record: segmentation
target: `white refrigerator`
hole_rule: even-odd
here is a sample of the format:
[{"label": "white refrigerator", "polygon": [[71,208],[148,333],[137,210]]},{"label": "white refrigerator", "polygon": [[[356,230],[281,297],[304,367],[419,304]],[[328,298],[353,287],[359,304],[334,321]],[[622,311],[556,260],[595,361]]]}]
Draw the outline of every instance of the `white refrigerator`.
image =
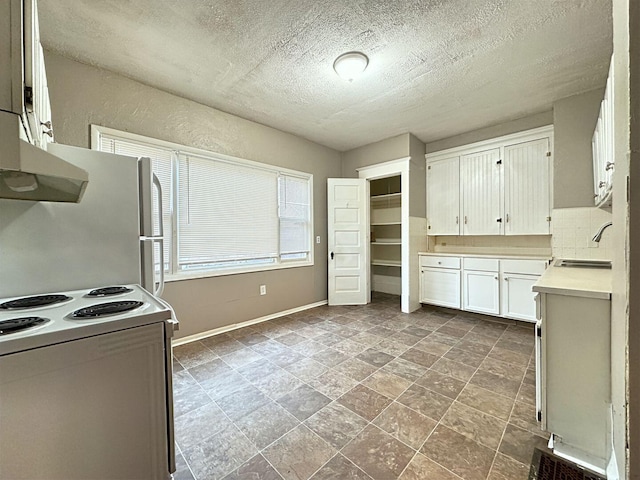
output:
[{"label": "white refrigerator", "polygon": [[161,296],[164,285],[163,253],[162,192],[159,182],[152,172],[150,159],[129,157],[52,143],[47,150],[88,171],[90,180],[83,198],[78,204],[0,200],[0,263],[2,270],[0,277],[0,298],[5,297],[73,290],[90,287],[125,284],[140,284],[153,295]]}]

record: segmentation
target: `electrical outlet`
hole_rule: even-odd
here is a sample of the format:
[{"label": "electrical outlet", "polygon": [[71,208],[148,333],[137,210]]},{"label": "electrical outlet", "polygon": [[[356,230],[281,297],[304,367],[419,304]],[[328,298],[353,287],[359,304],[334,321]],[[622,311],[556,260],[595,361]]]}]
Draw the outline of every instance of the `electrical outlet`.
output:
[{"label": "electrical outlet", "polygon": [[266,290],[266,285],[260,285],[260,295],[266,295],[267,291]]},{"label": "electrical outlet", "polygon": [[320,236],[316,236],[316,243],[319,244],[321,243],[321,238]]}]

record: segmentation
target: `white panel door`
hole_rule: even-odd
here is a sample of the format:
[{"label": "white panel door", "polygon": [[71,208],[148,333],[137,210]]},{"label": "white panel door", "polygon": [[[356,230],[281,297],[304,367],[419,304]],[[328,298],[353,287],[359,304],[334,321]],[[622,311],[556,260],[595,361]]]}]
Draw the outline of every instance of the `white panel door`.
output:
[{"label": "white panel door", "polygon": [[498,272],[473,271],[463,271],[463,309],[468,311],[496,315],[500,313]]},{"label": "white panel door", "polygon": [[460,160],[459,155],[449,158],[429,163],[427,167],[427,201],[428,235],[460,235]]},{"label": "white panel door", "polygon": [[535,294],[532,290],[533,286],[540,277],[533,275],[511,274],[504,274],[502,285],[502,298],[503,316],[514,319],[536,322],[536,309]]},{"label": "white panel door", "polygon": [[463,200],[463,235],[498,235],[503,233],[501,186],[502,163],[500,157],[500,149],[497,148],[462,156],[460,160],[460,180]]},{"label": "white panel door", "polygon": [[366,179],[328,179],[328,301],[329,305],[354,305],[365,304],[370,301],[370,291],[367,266],[368,198],[368,184]]},{"label": "white panel door", "polygon": [[460,270],[435,268],[427,268],[423,267],[421,270],[420,284],[421,290],[421,295],[420,302],[441,306],[459,309],[461,304],[460,290],[461,286],[460,281]]},{"label": "white panel door", "polygon": [[551,165],[549,138],[542,138],[537,140],[511,145],[505,147],[504,172],[505,198],[505,235],[519,235],[550,234],[550,177]]}]

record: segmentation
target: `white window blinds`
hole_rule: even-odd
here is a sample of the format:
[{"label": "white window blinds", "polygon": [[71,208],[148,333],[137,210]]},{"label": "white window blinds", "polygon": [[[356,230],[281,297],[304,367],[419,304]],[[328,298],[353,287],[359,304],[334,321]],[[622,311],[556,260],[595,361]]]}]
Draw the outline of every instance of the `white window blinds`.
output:
[{"label": "white window blinds", "polygon": [[[147,157],[152,159],[152,171],[159,179],[162,189],[162,203],[164,234],[164,268],[166,272],[170,271],[172,232],[171,198],[172,188],[172,150],[128,139],[102,134],[100,138],[99,151],[135,157]],[[154,194],[153,199],[152,210],[154,235],[160,235],[159,226],[159,221],[158,197]],[[156,260],[159,255],[155,255]]]},{"label": "white window blinds", "polygon": [[164,247],[165,269],[171,276],[206,276],[312,264],[312,175],[208,152],[102,127],[96,127],[99,150],[112,153],[151,158],[153,171],[159,177],[163,190]]},{"label": "white window blinds", "polygon": [[310,183],[308,178],[282,174],[279,177],[279,205],[280,227],[280,252],[282,260],[289,260],[307,258],[310,252],[310,233],[311,228],[310,221]]},{"label": "white window blinds", "polygon": [[218,268],[260,263],[273,263],[278,256],[277,176],[277,172],[211,158],[206,158],[190,155],[180,155],[178,188],[179,208],[178,214],[179,220],[179,263],[182,269],[199,268]]}]

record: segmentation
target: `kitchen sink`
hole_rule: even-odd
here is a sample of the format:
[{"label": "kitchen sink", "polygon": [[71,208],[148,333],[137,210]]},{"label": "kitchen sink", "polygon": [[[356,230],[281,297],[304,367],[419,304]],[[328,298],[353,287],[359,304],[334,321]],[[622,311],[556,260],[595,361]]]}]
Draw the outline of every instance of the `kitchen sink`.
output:
[{"label": "kitchen sink", "polygon": [[586,268],[611,269],[612,265],[611,261],[591,260],[585,260],[563,259],[558,259],[553,266],[559,267]]}]

